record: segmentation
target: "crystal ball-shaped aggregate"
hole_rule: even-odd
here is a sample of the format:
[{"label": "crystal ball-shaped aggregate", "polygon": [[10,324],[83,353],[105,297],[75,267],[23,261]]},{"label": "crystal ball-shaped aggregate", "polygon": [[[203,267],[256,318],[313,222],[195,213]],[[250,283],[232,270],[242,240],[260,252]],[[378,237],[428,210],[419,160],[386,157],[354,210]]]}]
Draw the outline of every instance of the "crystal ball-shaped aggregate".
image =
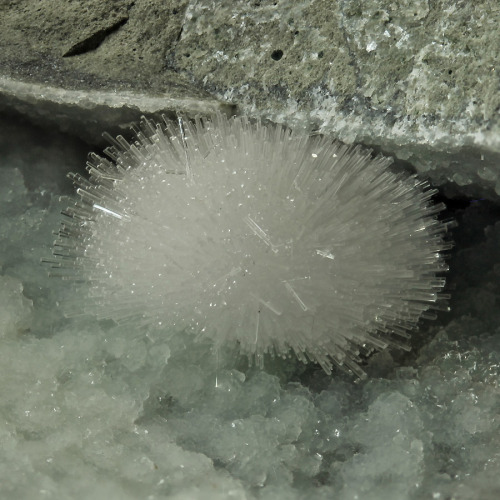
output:
[{"label": "crystal ball-shaped aggregate", "polygon": [[73,175],[80,200],[67,209],[55,246],[52,264],[62,276],[82,281],[88,293],[81,310],[119,322],[136,321],[143,325],[154,325],[212,340],[215,349],[232,342],[252,361],[262,366],[264,355],[286,356],[294,353],[300,360],[317,362],[329,373],[334,362],[363,377],[359,356],[389,346],[407,347],[407,339],[421,317],[430,317],[441,302],[446,266],[442,253],[449,247],[445,240],[447,226],[436,218],[444,205],[432,203],[434,192],[424,180],[388,169],[392,160],[357,146],[349,146],[321,136],[306,137],[279,125],[269,125],[239,117],[216,116],[206,119],[155,122],[143,118],[131,143],[119,135],[105,151],[109,160],[91,153],[88,164],[89,178]]}]

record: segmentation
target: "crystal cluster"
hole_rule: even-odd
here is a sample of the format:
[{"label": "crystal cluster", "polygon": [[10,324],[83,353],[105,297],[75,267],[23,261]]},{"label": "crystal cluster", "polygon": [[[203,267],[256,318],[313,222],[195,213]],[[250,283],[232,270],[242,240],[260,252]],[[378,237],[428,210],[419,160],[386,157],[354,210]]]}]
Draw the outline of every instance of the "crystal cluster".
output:
[{"label": "crystal cluster", "polygon": [[54,249],[53,273],[83,283],[89,294],[76,308],[101,318],[192,333],[213,342],[215,349],[232,343],[255,364],[262,365],[265,354],[284,357],[294,353],[300,360],[318,362],[327,373],[335,363],[362,377],[361,356],[388,346],[406,347],[410,332],[421,317],[433,317],[431,310],[442,306],[445,267],[442,252],[448,248],[445,238],[447,226],[436,218],[444,205],[431,202],[435,191],[425,181],[389,170],[391,160],[356,146],[348,146],[324,137],[299,135],[279,125],[268,125],[243,118],[218,115],[209,120],[155,122],[143,118],[132,143],[119,135],[105,151],[109,159],[90,154],[88,165],[89,179],[73,174],[80,200],[67,209]]}]

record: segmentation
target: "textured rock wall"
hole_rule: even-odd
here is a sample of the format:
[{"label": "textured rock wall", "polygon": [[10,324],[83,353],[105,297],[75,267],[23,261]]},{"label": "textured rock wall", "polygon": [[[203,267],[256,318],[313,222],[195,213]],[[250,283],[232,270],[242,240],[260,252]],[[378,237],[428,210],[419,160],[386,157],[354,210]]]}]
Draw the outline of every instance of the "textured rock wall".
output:
[{"label": "textured rock wall", "polygon": [[408,161],[439,184],[451,181],[461,188],[473,183],[492,188],[499,194],[500,108],[499,58],[500,34],[498,27],[500,8],[496,2],[416,1],[397,2],[384,0],[350,2],[322,0],[307,2],[284,0],[277,2],[221,2],[228,7],[212,10],[212,2],[205,0],[188,6],[182,37],[176,47],[175,60],[178,67],[188,72],[207,89],[219,97],[237,103],[245,112],[263,115],[273,120],[335,135],[347,142],[361,142],[375,145]]},{"label": "textured rock wall", "polygon": [[[500,82],[499,78],[500,6],[496,1],[425,0],[311,1],[186,0],[182,1],[138,0],[134,2],[70,2],[25,0],[0,6],[1,47],[0,66],[3,76],[0,82],[4,106],[14,106],[24,112],[57,107],[60,124],[66,115],[86,110],[84,130],[91,137],[100,126],[129,121],[140,112],[178,111],[210,113],[219,108],[218,102],[236,105],[237,112],[263,117],[298,128],[329,134],[348,142],[363,142],[405,161],[450,193],[495,198],[500,194]],[[117,112],[106,121],[107,106]],[[33,87],[19,86],[20,81]]]}]

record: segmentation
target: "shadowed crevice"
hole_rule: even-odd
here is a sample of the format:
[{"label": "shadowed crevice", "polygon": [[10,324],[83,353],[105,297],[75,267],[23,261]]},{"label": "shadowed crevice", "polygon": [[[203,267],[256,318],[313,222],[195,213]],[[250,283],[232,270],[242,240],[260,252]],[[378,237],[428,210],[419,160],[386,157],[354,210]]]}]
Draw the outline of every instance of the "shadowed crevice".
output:
[{"label": "shadowed crevice", "polygon": [[63,54],[63,57],[69,57],[89,52],[98,48],[101,44],[110,34],[115,32],[123,26],[128,21],[129,17],[124,15],[109,26],[100,29],[89,36],[73,45]]}]

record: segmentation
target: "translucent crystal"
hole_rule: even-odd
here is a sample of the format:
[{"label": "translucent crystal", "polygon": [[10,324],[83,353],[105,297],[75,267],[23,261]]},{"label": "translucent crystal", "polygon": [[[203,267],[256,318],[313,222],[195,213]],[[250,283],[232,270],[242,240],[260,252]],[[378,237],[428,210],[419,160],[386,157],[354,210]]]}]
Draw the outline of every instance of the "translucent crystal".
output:
[{"label": "translucent crystal", "polygon": [[389,172],[390,158],[372,156],[370,151],[322,137],[300,136],[283,127],[218,115],[210,120],[155,123],[144,118],[133,142],[117,137],[106,151],[115,164],[94,154],[89,157],[89,179],[73,176],[81,200],[68,209],[54,250],[56,274],[84,281],[89,294],[80,310],[119,322],[138,321],[143,324],[162,324],[212,340],[216,348],[229,343],[238,343],[241,353],[261,366],[264,354],[283,356],[293,351],[300,360],[317,362],[329,373],[334,362],[363,377],[358,355],[393,345],[405,348],[404,338],[429,308],[436,306],[445,280],[435,277],[446,269],[443,259],[445,225],[438,222],[435,216],[445,207],[431,204],[432,191],[424,180]]}]

